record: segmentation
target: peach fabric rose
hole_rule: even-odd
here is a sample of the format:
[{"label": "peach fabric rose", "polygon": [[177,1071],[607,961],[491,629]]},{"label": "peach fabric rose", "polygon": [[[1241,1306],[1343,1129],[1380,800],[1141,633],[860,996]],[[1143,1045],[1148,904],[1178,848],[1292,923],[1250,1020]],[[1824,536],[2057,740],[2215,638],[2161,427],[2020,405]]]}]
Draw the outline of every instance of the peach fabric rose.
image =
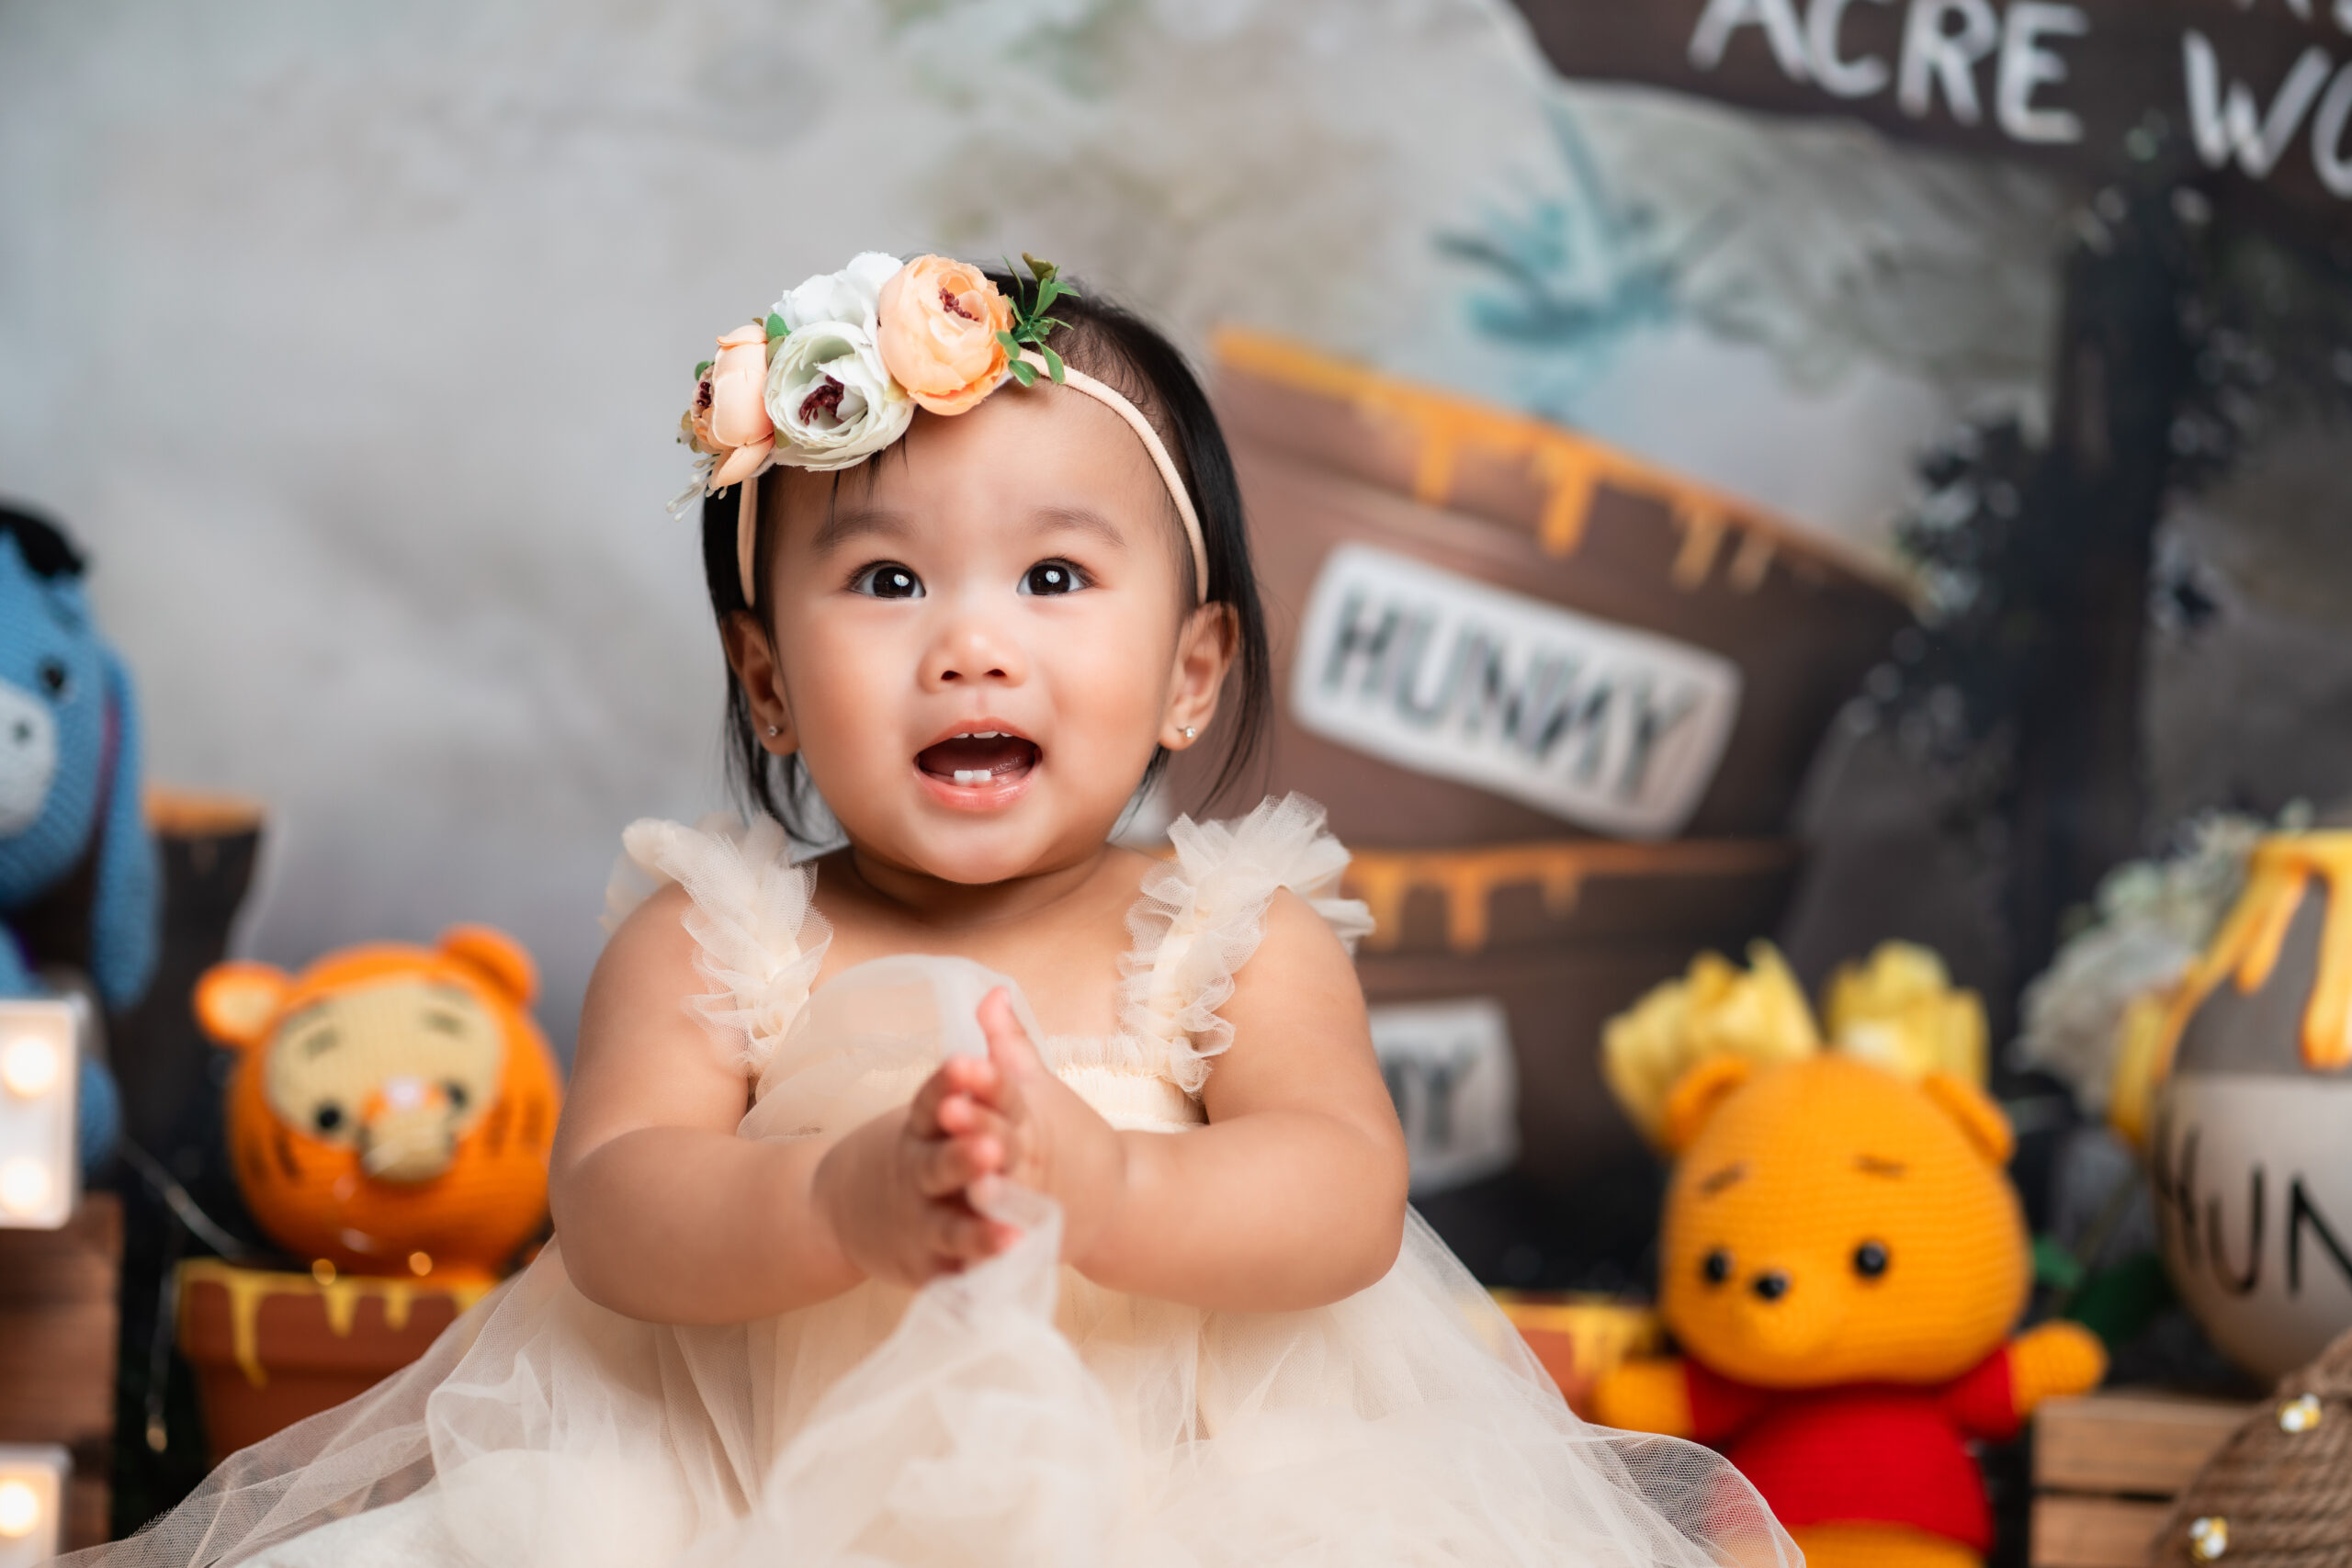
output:
[{"label": "peach fabric rose", "polygon": [[958,414],[976,405],[1004,380],[1008,355],[995,335],[1011,328],[1013,316],[1011,304],[977,267],[934,254],[910,260],[884,285],[879,295],[877,344],[887,371],[922,407],[939,414]]},{"label": "peach fabric rose", "polygon": [[754,321],[718,338],[718,353],[697,392],[693,431],[701,446],[722,457],[709,481],[713,489],[724,488],[749,477],[765,458],[774,444],[774,427],[764,405],[763,392],[767,368],[765,328]]}]

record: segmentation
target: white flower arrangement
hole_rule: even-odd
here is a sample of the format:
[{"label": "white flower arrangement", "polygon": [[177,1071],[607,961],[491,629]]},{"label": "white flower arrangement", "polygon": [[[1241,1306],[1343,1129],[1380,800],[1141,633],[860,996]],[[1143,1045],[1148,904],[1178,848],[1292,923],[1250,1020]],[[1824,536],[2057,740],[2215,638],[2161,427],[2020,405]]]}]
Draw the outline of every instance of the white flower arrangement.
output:
[{"label": "white flower arrangement", "polygon": [[2257,840],[2274,831],[2298,831],[2309,824],[2310,807],[2300,803],[2286,808],[2276,826],[2252,816],[2215,813],[2194,819],[2184,830],[2184,848],[2175,854],[2128,863],[2105,876],[2095,897],[2095,919],[2063,943],[2051,966],[2028,986],[2022,998],[2022,1028],[2010,1054],[2017,1066],[2046,1071],[2067,1084],[2085,1112],[2098,1117],[2109,1109],[2127,1013],[2135,1002],[2170,988],[2201,953],[2243,888],[2248,863]]}]

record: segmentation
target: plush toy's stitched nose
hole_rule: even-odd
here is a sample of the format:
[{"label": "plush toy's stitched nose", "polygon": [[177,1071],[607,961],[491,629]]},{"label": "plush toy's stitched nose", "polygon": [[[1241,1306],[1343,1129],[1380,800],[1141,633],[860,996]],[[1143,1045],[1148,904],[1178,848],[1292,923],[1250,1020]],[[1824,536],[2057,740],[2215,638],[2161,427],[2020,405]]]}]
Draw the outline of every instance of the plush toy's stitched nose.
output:
[{"label": "plush toy's stitched nose", "polygon": [[1792,1283],[1787,1272],[1775,1269],[1760,1273],[1752,1280],[1750,1289],[1757,1297],[1767,1303],[1775,1303],[1787,1294]]},{"label": "plush toy's stitched nose", "polygon": [[385,1080],[365,1103],[360,1141],[361,1163],[369,1175],[390,1181],[413,1182],[428,1179],[447,1170],[456,1152],[450,1101],[444,1089],[412,1077],[396,1077]]}]

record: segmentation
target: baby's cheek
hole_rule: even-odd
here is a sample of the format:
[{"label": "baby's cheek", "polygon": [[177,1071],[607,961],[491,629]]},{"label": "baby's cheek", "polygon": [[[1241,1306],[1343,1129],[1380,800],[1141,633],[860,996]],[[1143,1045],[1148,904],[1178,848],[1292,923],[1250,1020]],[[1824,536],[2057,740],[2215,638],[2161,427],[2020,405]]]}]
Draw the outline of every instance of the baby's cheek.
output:
[{"label": "baby's cheek", "polygon": [[1071,761],[1082,755],[1091,764],[1116,768],[1147,763],[1157,743],[1172,671],[1172,653],[1164,636],[1139,615],[1105,615],[1094,618],[1084,637],[1060,641],[1054,650],[1057,750]]},{"label": "baby's cheek", "polygon": [[910,762],[904,705],[909,689],[909,658],[889,647],[888,637],[828,637],[785,649],[785,679],[802,756],[830,799],[855,800],[853,785],[898,777]]}]

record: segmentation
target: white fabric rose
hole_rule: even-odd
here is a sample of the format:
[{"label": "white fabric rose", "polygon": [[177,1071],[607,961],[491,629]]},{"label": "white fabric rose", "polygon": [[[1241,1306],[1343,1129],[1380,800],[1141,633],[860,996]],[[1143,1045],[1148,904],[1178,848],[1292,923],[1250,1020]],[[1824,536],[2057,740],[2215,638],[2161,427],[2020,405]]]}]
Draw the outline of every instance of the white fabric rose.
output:
[{"label": "white fabric rose", "polygon": [[847,321],[821,321],[796,329],[775,345],[765,386],[765,405],[775,428],[775,461],[820,471],[847,468],[896,441],[910,427],[916,407],[914,400],[888,375],[871,330]]},{"label": "white fabric rose", "polygon": [[882,286],[902,266],[899,259],[882,253],[862,253],[838,272],[813,276],[775,301],[774,311],[793,333],[820,323],[838,323],[859,326],[871,337],[877,331],[877,301]]},{"label": "white fabric rose", "polygon": [[838,272],[813,276],[778,299],[773,310],[787,328],[787,336],[773,345],[764,393],[765,406],[776,431],[775,462],[819,470],[845,468],[893,443],[908,429],[916,406],[911,397],[890,378],[876,346],[876,311],[881,287],[901,268],[899,259],[882,253],[862,253]]}]

